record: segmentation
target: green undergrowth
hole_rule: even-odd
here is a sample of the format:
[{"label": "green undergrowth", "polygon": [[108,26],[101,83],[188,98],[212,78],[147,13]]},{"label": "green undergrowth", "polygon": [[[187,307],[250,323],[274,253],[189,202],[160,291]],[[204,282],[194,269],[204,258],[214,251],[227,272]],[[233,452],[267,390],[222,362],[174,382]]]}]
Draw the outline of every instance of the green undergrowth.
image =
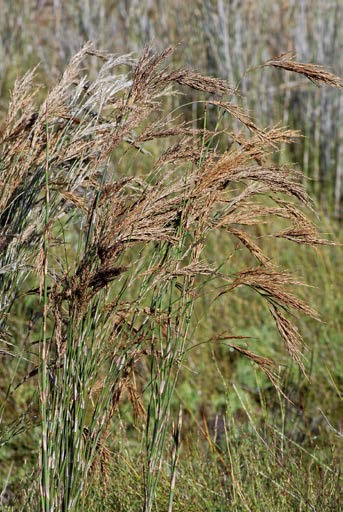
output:
[{"label": "green undergrowth", "polygon": [[[177,469],[173,510],[205,511],[240,510],[271,511],[339,511],[341,443],[340,422],[342,415],[342,400],[339,390],[342,384],[342,353],[341,340],[343,309],[341,294],[343,277],[339,270],[340,246],[315,250],[287,244],[280,240],[278,246],[269,247],[267,237],[265,243],[271,258],[278,256],[280,263],[302,277],[312,287],[303,287],[303,298],[310,298],[321,316],[321,322],[305,319],[299,321],[307,348],[305,355],[306,378],[290,361],[282,347],[265,305],[248,290],[238,290],[229,297],[214,302],[215,290],[201,297],[194,314],[193,335],[179,378],[171,416],[176,417],[179,402],[183,410],[182,442],[180,458]],[[89,485],[84,505],[91,511],[140,511],[144,500],[142,459],[144,420],[134,415],[128,398],[125,394],[120,407],[120,415],[111,428],[105,460],[95,470]],[[3,511],[34,510],[35,504],[30,502],[30,492],[18,493],[18,489],[30,489],[34,484],[39,436],[32,412],[37,409],[36,384],[34,377],[11,395],[7,416],[14,418],[22,415],[4,435],[13,436],[1,451],[1,477],[4,496],[9,497],[10,506],[3,505]],[[204,342],[223,332],[232,335],[243,335],[249,337],[238,341],[241,346],[277,361],[281,388],[288,399],[284,398],[257,367],[221,341]],[[155,510],[167,511],[169,495],[171,438],[166,458],[160,471]],[[11,377],[18,381],[18,366],[11,362],[3,371],[0,382],[1,394],[6,394]],[[227,249],[224,240],[215,239],[210,247],[214,261],[217,251]],[[147,369],[142,366],[136,370],[137,387],[144,397],[144,389],[139,387]],[[335,240],[339,239],[335,224],[327,227]],[[19,333],[22,328],[20,312],[16,311],[16,327]],[[243,249],[234,252],[233,258],[248,258]],[[29,296],[25,307],[35,309],[35,298]],[[22,360],[20,370],[24,379],[28,367]],[[27,317],[27,311],[22,311],[23,317]]]},{"label": "green undergrowth", "polygon": [[[256,403],[244,395],[237,385],[227,396],[226,410],[213,421],[197,420],[184,436],[181,457],[177,473],[177,482],[173,510],[208,511],[238,511],[251,510],[296,511],[300,510],[339,511],[340,472],[338,468],[339,454],[333,435],[324,428],[320,434],[306,430],[302,436],[289,432],[286,424],[277,425],[278,419],[285,416],[284,403],[280,400],[276,411],[271,411],[266,405],[260,406],[258,416]],[[111,453],[112,459],[107,469],[105,478],[99,473],[89,491],[88,502],[90,509],[95,511],[110,510],[126,511],[140,510],[143,497],[143,490],[139,460],[139,447],[127,449],[130,444],[126,439],[125,444],[114,444]],[[155,510],[167,510],[169,486],[170,466],[166,461],[161,470],[160,483],[156,499]],[[192,414],[185,408],[185,421],[192,425]],[[241,409],[236,408],[235,397],[241,402]],[[125,439],[125,434],[121,433],[121,439]],[[325,445],[320,447],[320,440]]]}]

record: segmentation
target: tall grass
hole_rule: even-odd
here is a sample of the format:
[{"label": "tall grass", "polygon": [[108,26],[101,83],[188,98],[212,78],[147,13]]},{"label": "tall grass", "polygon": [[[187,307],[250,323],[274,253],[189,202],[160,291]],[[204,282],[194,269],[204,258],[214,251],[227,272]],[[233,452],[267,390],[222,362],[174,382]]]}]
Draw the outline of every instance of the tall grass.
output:
[{"label": "tall grass", "polygon": [[[84,509],[95,468],[100,465],[105,473],[108,456],[106,444],[124,389],[128,392],[136,412],[145,418],[144,511],[153,510],[171,419],[171,406],[178,375],[191,340],[190,324],[194,305],[212,282],[216,287],[218,300],[242,286],[258,294],[265,301],[289,356],[304,370],[302,338],[293,318],[298,313],[318,318],[316,311],[292,292],[303,284],[264,253],[257,229],[265,222],[270,228],[270,236],[305,245],[326,244],[304,211],[313,205],[302,184],[303,175],[292,166],[276,165],[273,158],[281,145],[295,140],[299,133],[278,127],[260,128],[238,103],[238,93],[223,80],[204,76],[185,68],[171,68],[166,62],[174,51],[171,47],[157,54],[148,47],[136,61],[131,55],[115,56],[87,44],[74,56],[62,76],[40,104],[35,100],[34,70],[15,82],[6,120],[1,128],[0,240],[1,244],[1,330],[6,349],[4,356],[18,358],[18,367],[29,360],[28,371],[22,382],[13,376],[3,409],[15,388],[38,376],[38,392],[32,402],[40,412],[41,453],[37,475],[27,507],[49,511],[74,511]],[[167,99],[188,87],[202,95],[201,103],[219,111],[216,129],[196,128],[183,120],[179,112],[166,111]],[[251,253],[251,266],[232,268],[226,254],[216,265],[207,262],[205,249],[210,238],[228,235]],[[33,333],[38,337],[18,350],[11,350],[13,311],[34,297]],[[231,333],[225,332],[216,341],[229,340],[230,348],[256,363],[282,395],[276,362],[245,348]],[[317,67],[284,60],[265,63],[292,70],[331,85],[341,85],[339,79]],[[172,511],[179,440],[176,430],[168,508]],[[142,397],[135,384],[135,369],[141,364],[149,367]],[[86,75],[88,62],[101,62],[95,80]],[[241,131],[231,131],[225,121],[228,115],[241,125]],[[283,230],[273,230],[274,219],[282,219]]]},{"label": "tall grass", "polygon": [[[65,1],[31,0],[8,2],[0,1],[1,16],[0,21],[0,117],[5,112],[9,90],[16,76],[40,62],[39,80],[51,87],[71,57],[85,41],[96,39],[100,46],[115,48],[120,54],[140,50],[149,40],[154,40],[159,49],[185,40],[191,43],[183,48],[182,62],[205,72],[239,84],[245,98],[246,108],[253,111],[260,124],[267,126],[278,122],[300,130],[307,136],[288,148],[290,159],[301,162],[305,175],[314,179],[309,182],[310,193],[319,200],[326,213],[342,218],[342,154],[339,143],[342,136],[340,118],[342,111],[341,98],[337,90],[313,88],[306,80],[288,73],[281,76],[276,70],[246,72],[247,68],[253,69],[261,63],[286,50],[296,51],[299,60],[306,62],[321,62],[342,76],[341,48],[343,17],[339,0],[301,0],[295,5],[293,0],[286,0],[282,2],[222,0],[193,0],[190,4],[181,1],[153,0],[130,1],[126,0],[79,0]],[[197,117],[197,107],[194,102],[189,116]],[[197,97],[190,89],[187,94],[192,101]]]}]

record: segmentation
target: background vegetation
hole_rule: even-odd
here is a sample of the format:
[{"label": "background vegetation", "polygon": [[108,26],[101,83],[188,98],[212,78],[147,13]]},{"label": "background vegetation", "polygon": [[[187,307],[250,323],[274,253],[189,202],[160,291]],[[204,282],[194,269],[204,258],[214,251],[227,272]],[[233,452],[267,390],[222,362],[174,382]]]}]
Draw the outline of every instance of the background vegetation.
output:
[{"label": "background vegetation", "polygon": [[[1,0],[0,65],[2,161],[1,304],[1,505],[4,510],[142,510],[215,510],[339,510],[342,400],[342,316],[340,247],[322,247],[322,237],[339,241],[342,206],[341,91],[314,85],[306,77],[261,64],[286,51],[297,51],[297,60],[322,64],[342,76],[342,13],[338,2],[246,2],[224,1],[186,2],[142,1],[5,2]],[[281,166],[295,161],[305,172],[304,186],[316,202],[309,218],[320,226],[321,238],[307,230],[274,238],[287,227],[281,217],[273,220],[272,231],[250,204],[242,205],[249,241],[233,232],[228,235],[211,228],[223,213],[220,208],[194,226],[191,222],[206,206],[201,190],[190,211],[184,203],[188,184],[180,181],[180,169],[188,169],[187,180],[201,169],[212,169],[212,151],[221,156],[228,146],[227,132],[231,134],[229,147],[254,141],[244,165],[251,166],[256,157]],[[312,287],[297,287],[302,300],[320,314],[321,322],[303,316],[296,322],[307,346],[304,360],[294,353],[309,378],[288,355],[263,298],[235,284],[229,294],[221,294],[224,286],[211,276],[213,268],[231,277],[241,270],[271,263],[277,269],[288,268]],[[157,51],[182,41],[178,50],[169,56],[172,71],[182,66],[225,80],[243,95],[234,101],[257,120],[248,131],[250,120],[237,109],[225,116],[221,107],[223,82],[209,82],[194,73],[172,76],[179,94],[171,95],[158,74],[163,58],[154,65],[147,54],[143,60],[156,81],[137,78],[138,90],[129,92],[131,112],[123,101],[128,84],[124,72],[135,70],[134,54],[116,62],[105,53],[89,50],[85,60],[77,59],[64,71],[71,58],[88,39],[117,54],[139,53],[150,40]],[[158,225],[153,207],[143,225],[135,201],[158,202],[160,197],[146,188],[158,185],[169,202]],[[7,110],[15,80],[38,63],[35,81],[42,85],[31,100],[33,76],[27,74]],[[281,208],[285,197],[270,184],[259,208],[276,208],[269,195],[275,194]],[[271,129],[277,122],[302,131],[304,138],[282,132],[271,142]],[[68,408],[75,383],[88,405],[77,410]],[[122,201],[130,201],[128,225],[137,227],[134,237],[119,215]],[[126,252],[112,252],[113,233],[120,226]],[[190,252],[190,239],[201,239],[198,229],[207,240],[201,256]],[[171,148],[175,151],[165,164],[175,166],[165,179],[159,168]],[[54,489],[55,497],[38,492],[41,476]],[[231,200],[242,192],[245,180],[228,191]],[[316,244],[314,249],[288,240],[301,235],[301,241]],[[107,124],[112,108],[121,128]],[[87,452],[88,468],[76,457],[79,450]],[[65,355],[64,373],[59,372],[55,362]],[[154,338],[166,341],[154,354]],[[108,339],[116,339],[116,350],[108,350]],[[67,357],[59,344],[69,339]],[[71,120],[78,112],[81,122],[75,127]],[[88,105],[86,74],[91,86]],[[115,132],[120,144],[107,139]],[[155,270],[163,265],[170,277]],[[275,279],[268,273],[264,287]],[[226,131],[214,139],[212,131]],[[164,324],[165,311],[173,319]],[[71,465],[63,467],[65,453]],[[62,280],[75,275],[79,281]]]}]

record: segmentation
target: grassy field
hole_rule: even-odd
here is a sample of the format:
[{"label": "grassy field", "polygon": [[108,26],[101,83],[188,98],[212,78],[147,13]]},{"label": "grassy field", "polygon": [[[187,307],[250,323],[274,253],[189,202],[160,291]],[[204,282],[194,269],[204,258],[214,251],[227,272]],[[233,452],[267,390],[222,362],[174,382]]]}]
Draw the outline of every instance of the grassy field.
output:
[{"label": "grassy field", "polygon": [[[244,109],[246,102],[224,79],[209,77],[176,64],[173,47],[157,52],[148,47],[136,58],[131,55],[117,56],[87,44],[72,59],[60,78],[37,90],[40,71],[29,72],[15,82],[0,130],[1,361],[0,396],[0,508],[7,511],[227,511],[340,511],[342,412],[342,278],[339,224],[306,195],[311,186],[292,161],[297,155],[298,132],[278,126],[263,127]],[[289,54],[266,61],[263,72],[287,70],[327,87],[342,88],[342,80],[319,66],[299,63]]]}]

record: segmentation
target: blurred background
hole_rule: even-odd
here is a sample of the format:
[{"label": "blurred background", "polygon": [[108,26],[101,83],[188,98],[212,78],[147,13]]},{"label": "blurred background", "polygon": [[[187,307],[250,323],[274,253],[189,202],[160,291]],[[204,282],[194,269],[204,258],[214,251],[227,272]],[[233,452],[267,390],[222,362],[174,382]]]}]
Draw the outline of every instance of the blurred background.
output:
[{"label": "blurred background", "polygon": [[[340,247],[311,249],[282,241],[266,248],[270,256],[303,277],[314,288],[302,290],[303,295],[321,314],[322,324],[305,318],[299,322],[308,348],[306,365],[310,382],[292,365],[283,349],[268,312],[258,299],[252,303],[250,293],[243,291],[209,309],[210,298],[203,296],[195,312],[195,322],[203,340],[226,330],[250,337],[257,342],[261,354],[275,359],[284,365],[280,371],[284,391],[291,400],[287,402],[247,360],[219,345],[200,345],[190,351],[175,394],[184,409],[183,445],[174,510],[298,510],[339,511],[339,502],[342,417],[342,331],[343,315],[342,292],[343,279]],[[157,49],[180,45],[172,58],[175,64],[190,67],[202,73],[226,79],[242,93],[241,104],[251,112],[259,126],[268,127],[277,124],[299,130],[305,136],[279,154],[281,163],[293,162],[303,170],[306,187],[316,202],[316,224],[335,241],[342,241],[340,226],[343,215],[342,95],[339,90],[316,86],[304,77],[275,69],[257,67],[267,60],[288,51],[296,52],[298,61],[321,64],[339,76],[343,76],[343,9],[340,0],[171,0],[0,0],[0,121],[4,118],[15,79],[37,65],[38,83],[42,84],[42,93],[54,84],[72,55],[88,40],[95,41],[98,47],[119,54],[133,52],[138,55],[147,43]],[[109,471],[114,483],[109,478],[104,495],[100,486],[90,489],[90,510],[139,510],[139,496],[134,466],[139,444],[140,429],[128,402],[123,402],[111,448],[113,459]],[[1,451],[0,459],[3,501],[10,508],[11,496],[34,474],[39,434],[32,426],[19,430]],[[186,116],[196,124],[203,114],[203,105],[193,102],[198,96],[188,91],[173,99],[173,108],[186,103]],[[28,409],[34,387],[34,382],[12,396],[13,419]],[[18,369],[10,361],[0,379],[0,393],[6,397],[8,381]],[[17,344],[24,343],[26,328],[19,312],[12,331]],[[208,248],[209,258],[223,250],[222,241],[214,239]],[[160,507],[164,511],[163,485],[168,485],[168,476],[162,477]],[[236,251],[233,258],[245,258],[243,251]],[[267,236],[262,244],[270,244]]]}]

